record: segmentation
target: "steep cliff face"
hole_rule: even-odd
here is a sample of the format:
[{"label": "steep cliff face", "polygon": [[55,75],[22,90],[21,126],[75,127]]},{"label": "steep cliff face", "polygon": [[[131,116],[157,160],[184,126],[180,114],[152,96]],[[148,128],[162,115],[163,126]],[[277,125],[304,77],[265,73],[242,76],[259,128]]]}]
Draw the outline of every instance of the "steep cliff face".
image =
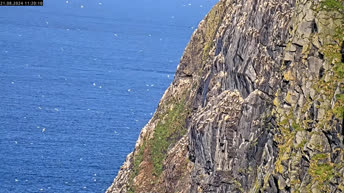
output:
[{"label": "steep cliff face", "polygon": [[106,192],[172,192],[313,192],[344,192],[344,34],[344,0],[220,0],[200,24],[186,48],[177,70],[174,81],[164,94],[154,116],[141,132],[133,153],[129,154],[125,162],[113,183]]}]

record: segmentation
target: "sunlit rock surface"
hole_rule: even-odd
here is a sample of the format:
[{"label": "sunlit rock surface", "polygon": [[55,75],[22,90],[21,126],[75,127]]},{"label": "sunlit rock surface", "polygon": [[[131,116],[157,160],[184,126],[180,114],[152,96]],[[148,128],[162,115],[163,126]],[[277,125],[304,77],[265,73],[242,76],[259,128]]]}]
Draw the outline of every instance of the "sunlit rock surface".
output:
[{"label": "sunlit rock surface", "polygon": [[173,82],[165,93],[153,118],[142,131],[133,153],[129,155],[108,192],[252,192],[344,192],[343,134],[344,88],[344,27],[344,3],[340,0],[220,0],[200,24],[186,48]]}]

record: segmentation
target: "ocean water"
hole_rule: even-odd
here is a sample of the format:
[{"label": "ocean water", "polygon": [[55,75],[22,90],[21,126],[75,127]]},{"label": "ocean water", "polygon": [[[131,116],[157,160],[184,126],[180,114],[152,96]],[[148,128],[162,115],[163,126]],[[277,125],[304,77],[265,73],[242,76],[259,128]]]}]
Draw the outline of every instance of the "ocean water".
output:
[{"label": "ocean water", "polygon": [[44,7],[0,7],[0,193],[12,193],[49,192],[53,193],[102,192],[111,184],[127,154],[132,151],[140,130],[152,116],[163,93],[172,81],[178,62],[189,39],[199,22],[216,2],[215,0],[135,0],[129,1],[107,0],[45,0]]}]

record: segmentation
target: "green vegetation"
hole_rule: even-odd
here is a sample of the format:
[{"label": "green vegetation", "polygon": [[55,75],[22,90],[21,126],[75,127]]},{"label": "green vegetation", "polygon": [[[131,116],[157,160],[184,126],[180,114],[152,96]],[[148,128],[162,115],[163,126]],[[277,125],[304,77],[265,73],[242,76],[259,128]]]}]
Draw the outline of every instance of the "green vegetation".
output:
[{"label": "green vegetation", "polygon": [[[325,43],[323,47],[320,50],[324,55],[327,62],[331,64],[331,68],[327,72],[327,81],[324,77],[313,85],[313,88],[317,88],[316,91],[318,92],[322,91],[326,98],[325,100],[330,101],[333,99],[333,95],[339,86],[339,88],[341,93],[344,93],[344,64],[342,61],[342,57],[341,49],[343,45],[344,39],[344,22],[340,19],[344,17],[344,0],[325,0],[320,3],[319,11],[331,11],[330,15],[337,15],[330,19],[329,23],[332,23],[336,26],[326,31],[319,35],[320,38],[325,40],[330,36],[332,40]],[[344,98],[343,94],[339,94],[336,97],[335,103],[333,107],[323,102],[320,107],[326,111],[326,115],[322,121],[318,125],[326,128],[331,128],[329,125],[329,119],[330,121],[334,115],[339,120],[343,119],[344,109]],[[339,18],[338,14],[341,15]]]},{"label": "green vegetation", "polygon": [[319,183],[318,185],[320,189],[324,189],[321,187],[324,185],[326,185],[322,183],[324,183],[330,180],[334,175],[333,166],[330,165],[330,163],[322,164],[320,164],[316,162],[310,164],[309,172],[313,179]]},{"label": "green vegetation", "polygon": [[334,68],[334,69],[338,78],[344,78],[344,65],[339,65]]},{"label": "green vegetation", "polygon": [[[279,150],[278,157],[275,163],[275,168],[277,172],[282,173],[283,173],[283,165],[282,163],[290,158],[293,145],[293,141],[295,137],[296,131],[291,129],[289,124],[289,120],[293,120],[293,110],[291,109],[283,120],[278,122],[278,125],[280,129],[281,135],[275,136],[274,140],[280,144],[278,146]],[[296,128],[296,125],[295,120],[292,125]],[[280,108],[279,106],[276,108]]]},{"label": "green vegetation", "polygon": [[[281,106],[282,100],[278,93],[274,101],[277,115],[280,119],[278,123],[280,134],[274,138],[278,142],[279,154],[275,164],[277,173],[283,173],[291,168],[283,168],[290,167],[291,159],[298,155],[294,152],[299,152],[304,153],[303,149],[312,135],[320,135],[321,131],[315,132],[307,132],[308,137],[304,138],[296,147],[294,142],[296,133],[300,131],[305,131],[311,127],[324,131],[334,129],[333,125],[338,121],[342,121],[344,113],[344,65],[342,58],[341,48],[344,41],[344,21],[337,22],[343,17],[344,5],[344,0],[325,0],[320,3],[320,5],[316,11],[332,11],[328,15],[334,17],[329,19],[329,23],[332,28],[316,34],[312,38],[321,39],[324,43],[319,52],[323,55],[328,67],[325,71],[321,79],[312,81],[312,87],[316,92],[316,98],[310,99],[306,98],[306,103],[302,108],[301,113],[307,115],[311,106],[313,106],[319,110],[325,112],[321,119],[316,122],[307,116],[298,121],[293,111],[294,107],[292,103],[292,109],[288,115],[283,115],[284,110]],[[311,158],[308,173],[311,177],[311,181],[307,187],[308,191],[311,191],[312,186],[316,184],[318,189],[322,192],[328,192],[328,185],[334,176],[340,175],[338,171],[344,167],[343,163],[332,163],[329,158],[331,152],[324,152],[324,148],[321,143],[314,144],[315,155]],[[290,69],[282,75],[284,75],[284,79],[293,82],[295,76]],[[290,93],[287,93],[284,100],[288,102],[292,102],[292,97]],[[300,183],[296,180],[295,182],[291,181],[291,186],[296,189]],[[340,92],[334,97],[334,93],[338,92],[338,88]],[[338,17],[338,13],[342,15],[342,17]],[[304,55],[309,54],[305,52]]]},{"label": "green vegetation", "polygon": [[322,2],[321,3],[322,8],[329,11],[333,10],[340,11],[344,11],[343,0],[326,0]]},{"label": "green vegetation", "polygon": [[[344,63],[341,62],[341,58],[342,56],[340,52],[341,46],[339,45],[327,45],[324,52],[326,57],[329,61],[333,63],[333,70],[334,74],[328,82],[328,83],[323,82],[325,81],[320,82],[319,86],[322,86],[327,89],[325,90],[329,98],[333,98],[333,93],[334,93],[338,86],[340,90],[342,92],[344,92],[343,86],[344,84]],[[329,110],[328,113],[327,117],[329,118],[333,115],[339,119],[343,119],[344,109],[344,94],[337,94],[336,97],[336,102],[332,110]],[[343,42],[344,41],[344,37],[336,40],[339,42]]]},{"label": "green vegetation", "polygon": [[[169,107],[169,109],[161,110],[162,113],[157,116],[159,120],[154,130],[153,138],[149,139],[144,139],[142,144],[137,151],[133,159],[132,171],[130,175],[129,182],[129,186],[128,193],[135,193],[136,189],[134,183],[134,178],[139,175],[140,169],[140,165],[144,159],[145,160],[152,163],[153,167],[153,174],[155,177],[159,177],[163,170],[163,162],[167,156],[167,152],[169,147],[174,145],[178,140],[186,134],[187,130],[185,124],[186,117],[189,112],[184,99],[177,101],[176,99],[172,99],[166,104],[165,108]],[[155,178],[156,181],[159,178]],[[152,178],[152,183],[154,180]]]},{"label": "green vegetation", "polygon": [[339,94],[335,97],[337,98],[336,106],[333,110],[334,115],[340,119],[343,119],[344,111],[344,94]]},{"label": "green vegetation", "polygon": [[185,103],[185,99],[179,102],[180,103],[173,104],[172,108],[168,110],[165,116],[160,120],[155,128],[154,135],[153,139],[149,143],[151,150],[152,155],[151,156],[154,167],[154,175],[159,176],[163,169],[163,162],[166,157],[169,146],[175,144],[181,137],[185,135],[187,131],[185,127],[185,121],[187,113],[188,113],[184,103]]},{"label": "green vegetation", "polygon": [[143,160],[144,156],[145,142],[140,148],[138,154],[134,157],[133,170],[133,174],[131,175],[136,176],[137,176],[139,172],[139,166]]},{"label": "green vegetation", "polygon": [[294,121],[292,124],[292,129],[293,127],[294,131],[303,131],[304,129],[298,124]]},{"label": "green vegetation", "polygon": [[139,174],[140,169],[139,167],[144,158],[144,152],[146,144],[145,141],[141,147],[140,145],[139,152],[134,156],[133,161],[133,166],[131,174],[130,173],[129,184],[130,185],[129,188],[128,193],[134,193],[135,191],[135,187],[133,185],[133,181],[135,177]]},{"label": "green vegetation", "polygon": [[328,158],[328,155],[323,153],[321,153],[314,155],[312,158],[312,160],[320,160]]},{"label": "green vegetation", "polygon": [[308,141],[305,139],[303,139],[300,144],[295,148],[297,148],[301,150],[302,150]]},{"label": "green vegetation", "polygon": [[213,40],[214,40],[216,33],[218,30],[219,26],[222,21],[223,15],[225,11],[225,2],[223,3],[218,3],[208,14],[206,20],[207,20],[205,24],[205,42],[203,50],[203,58],[202,56],[203,62],[208,57],[209,53],[209,52],[214,44]]}]

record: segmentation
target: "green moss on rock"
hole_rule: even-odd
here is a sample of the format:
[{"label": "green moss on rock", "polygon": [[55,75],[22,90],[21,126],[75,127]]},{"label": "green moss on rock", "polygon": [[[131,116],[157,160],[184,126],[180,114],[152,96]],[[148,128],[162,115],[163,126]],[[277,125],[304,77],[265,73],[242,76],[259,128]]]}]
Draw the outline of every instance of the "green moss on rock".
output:
[{"label": "green moss on rock", "polygon": [[163,169],[163,162],[166,157],[168,149],[170,146],[175,144],[180,138],[186,134],[187,130],[185,127],[185,120],[188,113],[187,109],[185,105],[185,100],[182,100],[178,103],[173,104],[171,108],[167,112],[161,119],[156,126],[154,132],[154,137],[149,143],[151,150],[151,157],[154,167],[154,173],[157,177],[162,173]]},{"label": "green moss on rock", "polygon": [[144,152],[146,144],[144,141],[143,145],[140,146],[139,151],[134,157],[133,160],[133,164],[132,171],[130,175],[129,182],[129,188],[128,193],[135,193],[135,187],[133,185],[133,181],[135,177],[139,174],[140,169],[139,167],[144,158]]},{"label": "green moss on rock", "polygon": [[322,2],[321,1],[321,5],[323,9],[328,10],[344,11],[343,0],[326,0]]},{"label": "green moss on rock", "polygon": [[205,34],[204,39],[205,37],[205,42],[203,50],[203,58],[201,59],[206,60],[207,57],[208,58],[209,53],[211,49],[214,44],[213,40],[214,40],[216,33],[222,21],[226,6],[225,5],[225,1],[221,2],[223,3],[218,3],[208,14],[206,20],[207,20],[205,26]]}]

